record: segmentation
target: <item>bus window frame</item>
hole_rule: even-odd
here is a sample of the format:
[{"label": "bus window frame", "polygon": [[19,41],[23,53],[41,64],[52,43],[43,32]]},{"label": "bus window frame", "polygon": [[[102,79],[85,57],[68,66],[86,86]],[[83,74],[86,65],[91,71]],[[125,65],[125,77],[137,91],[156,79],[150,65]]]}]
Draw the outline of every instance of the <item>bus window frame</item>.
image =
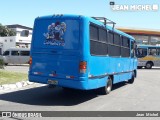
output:
[{"label": "bus window frame", "polygon": [[[116,57],[120,57],[127,58],[131,57],[131,51],[130,44],[131,38],[128,37],[120,34],[111,30],[108,29],[103,26],[98,25],[94,23],[90,22],[89,27],[89,32],[90,48],[90,55],[93,56],[103,56]],[[91,47],[91,42],[98,42],[104,44],[106,44],[107,48],[106,47],[107,53],[105,54],[96,54],[96,51],[94,54]],[[91,35],[91,30],[90,26],[94,27],[96,28],[98,33],[97,36],[98,34],[97,38],[98,38],[97,40],[92,38]],[[119,47],[119,54],[117,55],[111,55],[109,52],[111,46],[114,47]],[[106,31],[106,42],[100,40],[100,36],[99,35],[100,29],[102,29]],[[115,34],[119,36],[119,45],[115,44],[114,37]],[[122,55],[122,49],[126,49],[128,53],[126,55]],[[123,46],[123,39],[124,37],[127,41],[126,44],[127,42],[126,46]],[[109,39],[109,35],[111,34],[113,35],[113,39],[111,42]]]}]

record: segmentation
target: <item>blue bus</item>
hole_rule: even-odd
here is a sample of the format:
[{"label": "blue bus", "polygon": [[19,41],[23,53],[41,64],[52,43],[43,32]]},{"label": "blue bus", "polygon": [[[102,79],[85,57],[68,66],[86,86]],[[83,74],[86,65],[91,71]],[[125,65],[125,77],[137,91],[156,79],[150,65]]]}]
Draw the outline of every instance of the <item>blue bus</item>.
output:
[{"label": "blue bus", "polygon": [[[94,18],[85,16],[77,15],[53,15],[51,16],[45,16],[36,18],[35,20],[32,39],[31,48],[30,61],[29,80],[32,82],[42,83],[51,85],[60,86],[64,88],[69,88],[85,90],[96,89],[104,94],[108,94],[111,90],[113,84],[118,83],[124,81],[128,81],[133,84],[135,78],[137,74],[137,60],[135,50],[135,39],[131,36],[118,30],[113,27],[115,22],[106,21],[108,20],[105,18]],[[113,26],[110,26],[107,24],[113,22]]]}]

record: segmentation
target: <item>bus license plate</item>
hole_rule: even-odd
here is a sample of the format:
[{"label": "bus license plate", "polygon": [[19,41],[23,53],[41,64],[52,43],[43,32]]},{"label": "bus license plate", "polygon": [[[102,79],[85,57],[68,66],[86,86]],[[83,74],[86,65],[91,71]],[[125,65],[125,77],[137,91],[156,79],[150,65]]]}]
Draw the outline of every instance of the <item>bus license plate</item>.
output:
[{"label": "bus license plate", "polygon": [[56,80],[48,80],[48,84],[57,85],[58,85],[58,81]]}]

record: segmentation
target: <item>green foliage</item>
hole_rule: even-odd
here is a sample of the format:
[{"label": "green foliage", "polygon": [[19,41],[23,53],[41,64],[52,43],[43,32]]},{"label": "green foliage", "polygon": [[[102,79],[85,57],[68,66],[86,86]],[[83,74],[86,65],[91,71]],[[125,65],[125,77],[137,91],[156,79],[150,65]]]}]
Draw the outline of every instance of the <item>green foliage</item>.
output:
[{"label": "green foliage", "polygon": [[29,76],[25,73],[13,72],[4,70],[0,70],[0,85],[6,84],[10,84],[22,81],[23,80],[27,80],[27,76]]},{"label": "green foliage", "polygon": [[0,26],[0,37],[11,36],[15,36],[16,34],[16,32],[14,30],[10,29],[5,26],[4,27],[1,23]]},{"label": "green foliage", "polygon": [[0,61],[0,69],[4,69],[4,62],[1,58]]}]

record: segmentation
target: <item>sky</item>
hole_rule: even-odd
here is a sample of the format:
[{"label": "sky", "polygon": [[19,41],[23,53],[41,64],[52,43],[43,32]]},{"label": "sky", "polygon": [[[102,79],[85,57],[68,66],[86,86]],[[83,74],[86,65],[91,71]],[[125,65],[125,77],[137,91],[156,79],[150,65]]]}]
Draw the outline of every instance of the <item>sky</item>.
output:
[{"label": "sky", "polygon": [[[25,25],[23,26],[33,27],[34,21],[35,18],[39,16],[51,15],[56,14],[75,14],[88,16],[105,17],[112,20],[116,22],[116,26],[125,27],[141,28],[152,29],[160,29],[160,0],[1,0],[0,7],[0,23],[4,25],[16,24]],[[157,11],[116,11],[112,10],[110,5],[110,1],[114,1],[116,5],[147,5],[158,4],[159,8]]]}]

